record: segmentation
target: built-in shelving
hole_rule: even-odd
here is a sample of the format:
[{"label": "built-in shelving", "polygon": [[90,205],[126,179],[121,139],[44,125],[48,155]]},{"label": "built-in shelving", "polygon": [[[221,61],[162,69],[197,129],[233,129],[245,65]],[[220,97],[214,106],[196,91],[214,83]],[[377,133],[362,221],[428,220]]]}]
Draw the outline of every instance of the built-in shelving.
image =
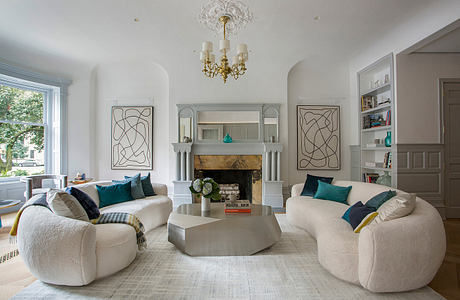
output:
[{"label": "built-in shelving", "polygon": [[366,114],[375,113],[377,112],[386,110],[391,109],[392,105],[390,104],[392,103],[388,104],[381,105],[375,108],[370,109],[363,111],[361,111],[361,114]]},{"label": "built-in shelving", "polygon": [[[385,147],[384,142],[387,135],[391,135],[392,145],[394,144],[394,75],[394,69],[393,54],[389,54],[357,73],[358,80],[359,108],[360,156],[360,160],[359,167],[361,171],[361,179],[364,181],[370,180],[372,181],[387,173],[391,176],[391,186],[396,187],[396,158],[395,147]],[[369,144],[378,144],[374,147],[368,147]],[[379,167],[365,166],[375,164]],[[383,165],[392,167],[381,167]]]}]

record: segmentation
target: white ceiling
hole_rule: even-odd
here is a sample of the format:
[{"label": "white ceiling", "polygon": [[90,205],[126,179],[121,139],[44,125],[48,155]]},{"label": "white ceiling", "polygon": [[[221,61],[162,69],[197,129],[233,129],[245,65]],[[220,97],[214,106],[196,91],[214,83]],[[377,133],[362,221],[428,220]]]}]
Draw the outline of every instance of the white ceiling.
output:
[{"label": "white ceiling", "polygon": [[[25,47],[87,63],[93,64],[137,58],[145,58],[155,60],[167,68],[178,68],[195,56],[197,60],[202,40],[219,40],[211,32],[198,23],[197,18],[201,5],[208,0],[82,0],[74,1],[52,0],[0,0],[0,57],[2,43]],[[254,56],[269,63],[291,66],[301,59],[308,58],[334,56],[347,57],[368,46],[372,41],[406,21],[425,7],[440,0],[299,0],[247,0],[246,2],[255,15],[255,22],[249,25],[235,38],[230,39],[234,50],[238,41],[247,42],[251,51],[249,64]],[[318,21],[314,20],[315,15],[322,18]],[[134,18],[139,18],[140,22],[134,22]]]},{"label": "white ceiling", "polygon": [[420,48],[414,52],[425,53],[460,53],[460,27],[451,31],[439,38]]}]

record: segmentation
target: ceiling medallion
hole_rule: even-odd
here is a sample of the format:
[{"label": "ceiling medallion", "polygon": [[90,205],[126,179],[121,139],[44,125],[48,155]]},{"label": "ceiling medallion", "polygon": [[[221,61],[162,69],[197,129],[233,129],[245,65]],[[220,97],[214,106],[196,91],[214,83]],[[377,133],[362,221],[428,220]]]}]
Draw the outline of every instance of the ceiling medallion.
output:
[{"label": "ceiling medallion", "polygon": [[201,12],[198,17],[199,22],[217,34],[222,32],[223,29],[222,24],[219,18],[225,15],[230,17],[230,19],[226,25],[226,32],[229,36],[236,35],[238,31],[244,28],[250,22],[254,20],[253,14],[245,3],[235,0],[210,0],[208,3],[202,6]]},{"label": "ceiling medallion", "polygon": [[219,51],[223,53],[220,59],[220,64],[215,63],[215,55],[212,54],[213,48],[212,42],[208,41],[203,42],[200,54],[200,60],[203,64],[202,72],[209,78],[213,78],[217,75],[220,74],[225,84],[230,75],[236,80],[246,72],[246,63],[248,59],[248,51],[246,43],[237,45],[237,55],[233,57],[231,66],[228,62],[227,54],[230,50],[230,41],[226,38],[229,31],[234,34],[248,23],[253,20],[253,15],[245,4],[239,1],[227,0],[211,0],[208,4],[203,6],[199,19],[201,23],[217,33],[222,32],[224,37],[219,42]]}]

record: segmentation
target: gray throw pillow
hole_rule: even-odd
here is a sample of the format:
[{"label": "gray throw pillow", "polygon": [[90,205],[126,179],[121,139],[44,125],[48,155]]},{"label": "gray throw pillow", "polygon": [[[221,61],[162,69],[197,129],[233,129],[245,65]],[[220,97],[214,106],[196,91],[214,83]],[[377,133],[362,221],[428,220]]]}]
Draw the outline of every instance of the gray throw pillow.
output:
[{"label": "gray throw pillow", "polygon": [[118,184],[122,184],[128,182],[132,183],[131,184],[131,194],[133,199],[138,199],[145,198],[145,196],[142,185],[140,173],[136,175],[127,179],[119,181],[117,180],[112,180],[112,182]]},{"label": "gray throw pillow", "polygon": [[70,218],[89,222],[88,216],[86,212],[77,199],[73,196],[61,190],[52,189],[47,193],[46,200],[51,210],[57,215]]}]

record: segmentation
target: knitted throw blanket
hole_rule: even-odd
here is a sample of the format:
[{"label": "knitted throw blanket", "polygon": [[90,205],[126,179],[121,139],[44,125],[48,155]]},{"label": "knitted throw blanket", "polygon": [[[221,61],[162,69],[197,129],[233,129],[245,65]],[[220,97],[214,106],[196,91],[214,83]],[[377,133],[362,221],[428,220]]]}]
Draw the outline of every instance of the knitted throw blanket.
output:
[{"label": "knitted throw blanket", "polygon": [[144,226],[136,216],[132,214],[120,212],[112,212],[108,213],[103,213],[96,219],[91,220],[92,224],[97,224],[118,223],[127,224],[133,227],[136,231],[137,243],[139,251],[143,251],[147,246],[146,239],[144,233]]},{"label": "knitted throw blanket", "polygon": [[27,201],[21,208],[18,212],[16,216],[15,220],[9,234],[9,240],[10,244],[16,244],[17,242],[17,231],[19,223],[20,218],[23,212],[27,207],[34,206],[42,206],[47,208],[50,209],[46,200],[46,194],[40,194],[34,196]]}]

